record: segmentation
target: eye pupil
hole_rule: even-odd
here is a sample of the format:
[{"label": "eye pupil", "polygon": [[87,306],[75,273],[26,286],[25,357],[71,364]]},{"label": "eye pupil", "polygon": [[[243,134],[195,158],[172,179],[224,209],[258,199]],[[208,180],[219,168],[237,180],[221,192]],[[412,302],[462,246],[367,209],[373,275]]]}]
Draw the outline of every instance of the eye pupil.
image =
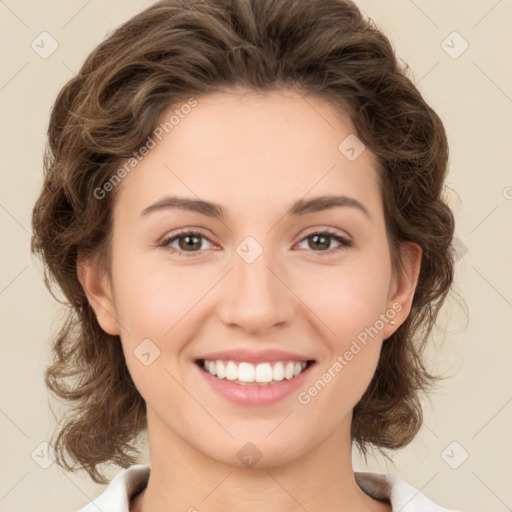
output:
[{"label": "eye pupil", "polygon": [[[179,244],[181,249],[200,249],[201,245],[200,236],[190,235],[184,235],[179,238],[180,242]],[[186,241],[183,245],[181,242],[182,240],[186,240]],[[192,239],[196,241],[194,242],[188,242]]]},{"label": "eye pupil", "polygon": [[[330,236],[328,236],[321,234],[316,234],[309,237],[309,238],[314,240],[315,243],[323,240],[323,242],[320,242],[321,247],[324,248],[329,248],[330,242],[329,244],[329,240]],[[318,244],[316,247],[318,248]]]}]

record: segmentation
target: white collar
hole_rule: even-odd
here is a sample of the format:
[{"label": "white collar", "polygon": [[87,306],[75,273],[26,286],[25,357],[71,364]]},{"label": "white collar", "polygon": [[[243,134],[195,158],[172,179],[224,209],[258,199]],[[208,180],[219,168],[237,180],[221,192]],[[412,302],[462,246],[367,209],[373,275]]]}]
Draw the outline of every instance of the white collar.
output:
[{"label": "white collar", "polygon": [[[396,475],[389,473],[354,472],[356,482],[362,490],[372,498],[390,501],[393,511],[408,512],[457,512],[457,511],[444,508],[434,503],[413,487]],[[145,487],[149,478],[150,464],[137,464],[123,470],[116,475],[101,495],[78,511],[81,512],[129,512],[129,506],[130,498]]]}]

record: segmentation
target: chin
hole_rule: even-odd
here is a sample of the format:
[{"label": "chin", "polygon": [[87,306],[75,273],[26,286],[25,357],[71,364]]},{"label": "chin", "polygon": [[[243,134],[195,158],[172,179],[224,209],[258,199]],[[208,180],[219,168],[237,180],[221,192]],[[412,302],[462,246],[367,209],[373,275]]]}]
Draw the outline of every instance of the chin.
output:
[{"label": "chin", "polygon": [[225,443],[220,443],[217,449],[211,450],[212,446],[204,447],[196,447],[199,451],[219,462],[240,468],[269,469],[286,465],[301,457],[308,452],[308,447],[299,442],[305,437],[296,431],[292,437],[287,433],[280,435],[273,433],[268,436],[268,432],[264,435],[260,433],[252,435],[248,431],[240,438],[236,437]]}]

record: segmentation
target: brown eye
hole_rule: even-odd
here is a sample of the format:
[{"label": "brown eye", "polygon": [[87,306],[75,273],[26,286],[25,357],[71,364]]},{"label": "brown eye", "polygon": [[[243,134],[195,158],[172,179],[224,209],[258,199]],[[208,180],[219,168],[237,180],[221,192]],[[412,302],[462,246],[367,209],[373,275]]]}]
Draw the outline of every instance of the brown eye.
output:
[{"label": "brown eye", "polygon": [[[203,242],[205,239],[209,243],[213,243],[208,237],[199,232],[193,231],[182,231],[176,235],[166,238],[160,245],[171,250],[181,256],[197,256],[204,249]],[[336,233],[328,231],[313,232],[302,239],[300,243],[308,242],[306,249],[324,255],[328,255],[348,248],[352,246],[352,242]],[[338,245],[333,248],[331,246],[333,239]],[[177,243],[177,247],[172,245]]]},{"label": "brown eye", "polygon": [[[301,243],[307,240],[308,244],[307,249],[312,249],[313,251],[325,254],[331,254],[340,250],[342,250],[352,246],[352,243],[347,239],[335,233],[328,231],[324,231],[322,232],[316,232],[310,234],[301,240]],[[330,248],[333,239],[340,245],[334,248]]]},{"label": "brown eye", "polygon": [[310,235],[306,238],[311,242],[310,247],[317,248],[329,249],[331,244],[331,238],[333,238],[329,235],[321,234],[313,234],[315,235]]},{"label": "brown eye", "polygon": [[[180,255],[190,256],[194,256],[203,249],[203,241],[206,240],[210,243],[214,243],[209,238],[199,232],[189,231],[184,231],[171,237],[166,238],[160,245],[163,247],[169,248],[172,252],[176,252]],[[171,245],[177,242],[178,247]]]},{"label": "brown eye", "polygon": [[197,235],[181,235],[176,238],[179,242],[178,246],[179,244],[180,249],[185,250],[192,249],[190,250],[196,249],[200,249],[202,244],[201,241],[202,237]]}]

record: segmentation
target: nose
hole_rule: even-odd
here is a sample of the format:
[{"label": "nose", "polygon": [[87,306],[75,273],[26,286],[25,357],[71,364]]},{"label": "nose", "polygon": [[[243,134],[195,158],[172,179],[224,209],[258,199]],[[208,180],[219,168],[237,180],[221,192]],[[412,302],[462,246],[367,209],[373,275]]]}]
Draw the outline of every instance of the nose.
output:
[{"label": "nose", "polygon": [[226,277],[225,284],[220,296],[219,315],[224,324],[231,328],[236,327],[243,330],[247,333],[262,335],[274,329],[283,327],[291,322],[295,311],[297,298],[286,283],[286,273],[278,270],[282,268],[271,255],[271,250],[265,250],[253,263],[248,263],[236,253],[233,256],[233,268]]}]

